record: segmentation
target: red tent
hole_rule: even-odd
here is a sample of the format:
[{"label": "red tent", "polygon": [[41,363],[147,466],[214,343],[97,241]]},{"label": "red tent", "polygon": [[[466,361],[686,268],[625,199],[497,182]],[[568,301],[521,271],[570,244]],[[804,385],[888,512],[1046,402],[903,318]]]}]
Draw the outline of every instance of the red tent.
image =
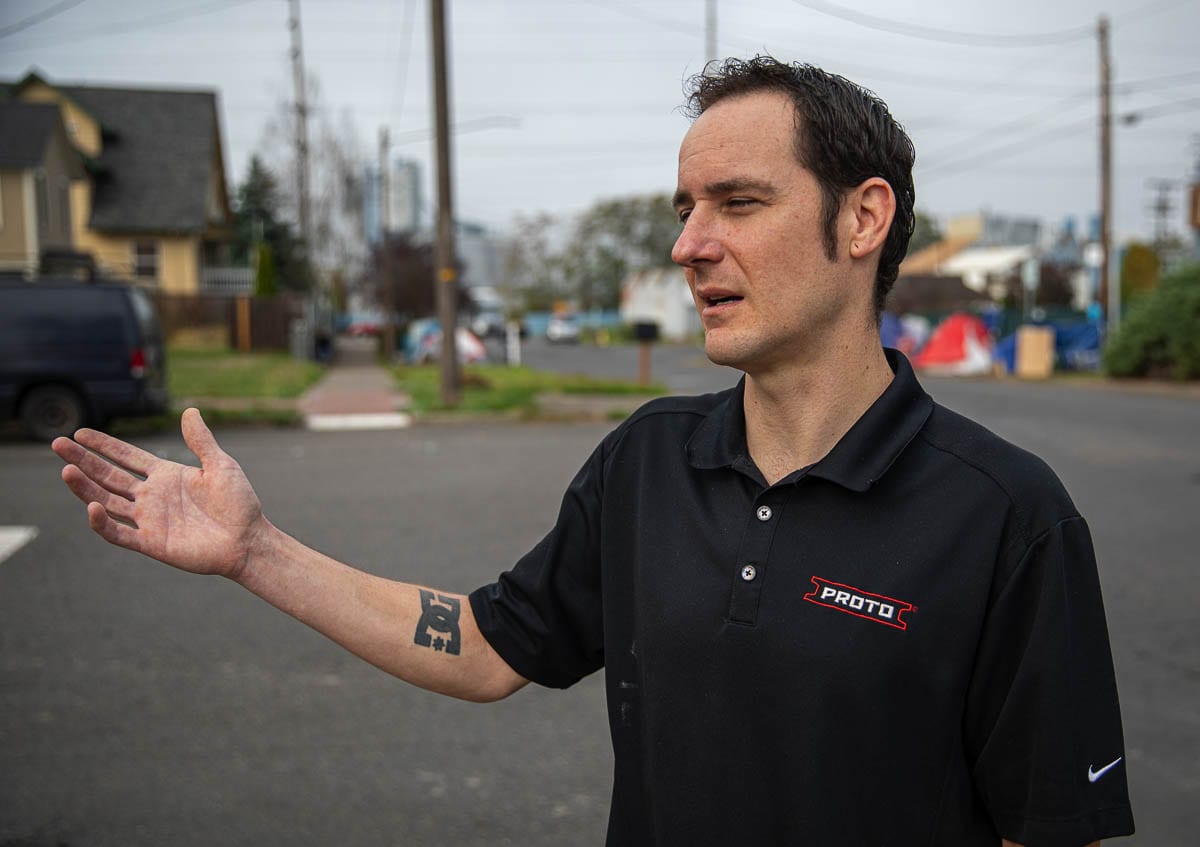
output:
[{"label": "red tent", "polygon": [[985,324],[980,318],[964,313],[955,313],[946,318],[933,332],[925,346],[914,360],[915,367],[934,373],[957,375],[977,375],[992,373],[992,341]]}]

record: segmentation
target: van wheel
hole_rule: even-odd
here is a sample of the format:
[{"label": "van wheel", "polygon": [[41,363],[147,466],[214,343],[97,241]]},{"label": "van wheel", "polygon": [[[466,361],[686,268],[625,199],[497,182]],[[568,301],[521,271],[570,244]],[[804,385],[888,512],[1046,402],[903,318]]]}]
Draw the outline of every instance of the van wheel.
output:
[{"label": "van wheel", "polygon": [[40,441],[48,441],[62,435],[70,435],[85,424],[86,410],[82,399],[76,391],[64,386],[41,386],[30,391],[21,404],[20,417],[30,437]]}]

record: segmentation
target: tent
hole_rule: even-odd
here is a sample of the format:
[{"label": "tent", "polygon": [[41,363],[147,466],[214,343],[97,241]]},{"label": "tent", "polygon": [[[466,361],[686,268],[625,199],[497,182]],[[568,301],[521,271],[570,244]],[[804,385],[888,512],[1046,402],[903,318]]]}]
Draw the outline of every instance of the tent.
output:
[{"label": "tent", "polygon": [[949,316],[935,328],[927,343],[913,361],[916,367],[929,373],[962,376],[991,374],[992,370],[992,341],[985,324],[980,318],[964,313],[956,313]]}]

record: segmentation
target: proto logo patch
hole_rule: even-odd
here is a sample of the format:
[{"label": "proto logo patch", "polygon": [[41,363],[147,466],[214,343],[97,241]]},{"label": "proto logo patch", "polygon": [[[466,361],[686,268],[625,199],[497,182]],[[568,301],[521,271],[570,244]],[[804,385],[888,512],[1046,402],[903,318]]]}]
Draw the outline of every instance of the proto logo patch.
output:
[{"label": "proto logo patch", "polygon": [[810,577],[815,589],[802,597],[806,601],[843,612],[903,631],[907,629],[908,622],[901,618],[902,613],[916,610],[913,604],[827,580],[816,576]]}]

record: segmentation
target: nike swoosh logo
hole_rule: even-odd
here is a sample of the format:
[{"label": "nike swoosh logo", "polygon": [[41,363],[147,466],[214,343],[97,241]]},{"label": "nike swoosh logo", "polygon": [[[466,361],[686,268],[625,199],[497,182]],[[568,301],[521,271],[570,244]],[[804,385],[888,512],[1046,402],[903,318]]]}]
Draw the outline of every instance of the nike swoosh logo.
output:
[{"label": "nike swoosh logo", "polygon": [[1115,767],[1122,761],[1123,757],[1118,757],[1117,759],[1098,770],[1094,770],[1089,764],[1088,775],[1088,782],[1095,783],[1108,772]]}]

